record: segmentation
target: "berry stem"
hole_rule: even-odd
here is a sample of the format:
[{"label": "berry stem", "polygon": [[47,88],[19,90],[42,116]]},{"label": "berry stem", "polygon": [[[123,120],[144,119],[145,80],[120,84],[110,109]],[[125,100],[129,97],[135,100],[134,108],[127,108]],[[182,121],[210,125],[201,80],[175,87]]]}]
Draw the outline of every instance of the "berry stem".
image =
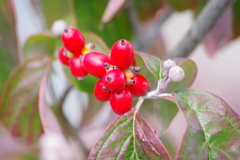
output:
[{"label": "berry stem", "polygon": [[140,96],[137,103],[135,107],[135,113],[134,111],[135,115],[139,110],[144,100],[144,97],[142,96]]}]

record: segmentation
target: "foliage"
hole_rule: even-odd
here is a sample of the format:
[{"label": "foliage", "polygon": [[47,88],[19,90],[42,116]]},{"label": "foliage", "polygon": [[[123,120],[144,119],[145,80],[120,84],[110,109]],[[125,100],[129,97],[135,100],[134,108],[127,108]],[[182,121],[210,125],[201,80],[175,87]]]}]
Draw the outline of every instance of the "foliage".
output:
[{"label": "foliage", "polygon": [[[97,1],[71,0],[51,1],[41,0],[38,7],[33,0],[34,9],[41,8],[41,13],[45,20],[46,27],[44,32],[30,36],[23,46],[19,47],[16,31],[15,13],[13,1],[3,0],[0,4],[0,54],[2,61],[0,65],[1,72],[0,81],[0,144],[9,143],[11,147],[4,147],[3,153],[0,150],[0,159],[7,158],[20,158],[38,159],[42,149],[42,136],[46,135],[57,134],[62,136],[64,144],[73,151],[72,155],[80,159],[109,159],[170,159],[175,156],[175,159],[240,159],[240,137],[239,132],[240,122],[239,115],[219,97],[206,91],[195,89],[188,89],[194,81],[198,71],[195,62],[187,58],[174,58],[173,61],[185,71],[185,78],[180,82],[166,82],[168,71],[163,65],[163,60],[157,56],[135,50],[136,64],[142,68],[141,73],[148,79],[151,89],[146,95],[136,98],[132,110],[118,117],[110,111],[108,102],[104,103],[97,101],[92,95],[97,78],[89,75],[81,82],[72,76],[68,68],[62,65],[58,71],[55,66],[57,60],[55,53],[62,46],[59,36],[52,34],[49,30],[56,19],[63,19],[67,22],[68,26],[72,26],[81,30],[87,43],[93,43],[96,47],[92,50],[109,55],[111,46],[118,40],[123,38],[134,42],[138,41],[137,29],[129,15],[129,11],[135,10],[141,29],[151,24],[155,25],[156,19],[164,18],[164,14],[155,14],[167,8],[176,11],[193,10],[193,17],[198,17],[208,0],[184,0],[184,4],[177,0],[158,1],[154,0],[148,1],[142,0],[122,1],[117,4],[111,0]],[[215,55],[219,49],[240,35],[238,17],[240,0],[236,0],[230,9],[223,13],[222,18],[216,23],[214,28],[208,35],[204,43],[210,56]],[[175,155],[170,154],[169,140],[162,141],[165,132],[179,111],[184,118],[187,126],[181,143]],[[64,107],[70,107],[76,104],[82,111],[81,119],[74,127],[68,120],[64,112]],[[70,89],[57,94],[54,88],[60,88],[58,83],[51,82],[51,77],[59,72],[65,76],[67,85],[71,85]],[[86,143],[81,133],[88,130],[99,129],[102,133],[95,145]],[[71,96],[71,87],[75,89],[78,99],[75,104],[64,101]],[[81,151],[81,155],[77,154],[76,148]],[[60,146],[54,139],[53,144]],[[54,5],[54,9],[48,7]],[[96,139],[93,134],[92,140]],[[227,40],[220,45],[223,40]]]}]

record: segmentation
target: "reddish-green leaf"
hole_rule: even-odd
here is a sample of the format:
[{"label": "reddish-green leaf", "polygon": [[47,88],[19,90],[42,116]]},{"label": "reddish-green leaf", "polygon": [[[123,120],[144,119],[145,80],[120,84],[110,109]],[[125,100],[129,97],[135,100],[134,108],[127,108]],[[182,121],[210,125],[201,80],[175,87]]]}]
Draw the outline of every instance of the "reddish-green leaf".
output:
[{"label": "reddish-green leaf", "polygon": [[24,45],[23,49],[24,51],[24,56],[23,54],[24,59],[27,59],[33,57],[37,55],[47,55],[51,56],[53,55],[56,48],[56,45],[57,39],[53,36],[48,35],[44,34],[37,34],[28,38]]},{"label": "reddish-green leaf", "polygon": [[0,60],[1,58],[0,69],[1,73],[0,74],[0,95],[2,91],[7,78],[10,74],[12,69],[18,64],[20,55],[18,55],[18,42],[16,32],[16,26],[14,9],[13,5],[12,0],[1,0],[0,3],[0,53]]},{"label": "reddish-green leaf", "polygon": [[38,106],[38,94],[39,86],[41,79],[43,75],[43,71],[46,65],[50,58],[44,57],[36,57],[38,58],[29,59],[24,63],[16,67],[14,71],[7,80],[7,82],[5,86],[2,94],[0,98],[0,120],[11,132],[13,136],[18,137],[30,143],[35,142],[40,134],[42,133],[42,126],[40,120]]},{"label": "reddish-green leaf", "polygon": [[174,82],[168,87],[166,92],[171,92],[177,90],[186,88],[190,87],[193,83],[196,77],[197,73],[197,67],[195,63],[195,62],[190,59],[184,58],[174,58],[176,59],[172,59],[176,62],[176,65],[179,65],[184,70],[185,74],[185,75],[184,79],[180,82]]},{"label": "reddish-green leaf", "polygon": [[120,117],[111,125],[107,129],[103,134],[94,147],[90,153],[88,158],[89,160],[98,159],[129,159],[133,160],[138,159],[170,159],[169,155],[165,149],[161,142],[152,129],[143,118],[139,113],[134,113],[134,109]]},{"label": "reddish-green leaf", "polygon": [[185,133],[183,141],[178,151],[176,159],[217,159],[231,159],[235,160],[240,158],[240,116],[231,108],[220,98],[213,94],[205,91],[193,89],[187,89],[179,92],[175,94],[176,101],[180,111],[181,111],[186,119],[187,125],[187,129]]},{"label": "reddish-green leaf", "polygon": [[178,0],[167,0],[168,4],[175,10],[178,11],[184,11],[188,9],[191,9],[193,7],[196,2],[196,0],[186,0],[182,1]]},{"label": "reddish-green leaf", "polygon": [[160,76],[161,72],[161,60],[159,58],[152,55],[146,54],[147,53],[137,52],[135,50],[135,53],[139,55],[142,59],[144,61],[145,65],[147,68],[154,76],[155,77],[158,79],[162,76]]},{"label": "reddish-green leaf", "polygon": [[154,130],[155,130],[157,135],[160,137],[166,131],[170,124],[173,119],[177,113],[178,111],[178,109],[174,103],[168,100],[162,99],[148,99],[150,100],[145,100],[140,109],[140,112],[146,119]]}]

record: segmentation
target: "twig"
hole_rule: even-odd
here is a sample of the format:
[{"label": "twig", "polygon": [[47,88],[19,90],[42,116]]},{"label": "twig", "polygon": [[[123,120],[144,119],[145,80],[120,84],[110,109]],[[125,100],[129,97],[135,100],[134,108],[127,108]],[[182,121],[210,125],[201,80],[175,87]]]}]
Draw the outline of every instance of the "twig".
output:
[{"label": "twig", "polygon": [[214,26],[214,25],[224,12],[235,0],[210,0],[203,9],[202,11],[197,18],[196,21],[193,26],[186,35],[181,42],[166,58],[166,59],[170,59],[176,57],[188,57],[191,53],[197,46],[200,42],[202,42],[207,34]]},{"label": "twig", "polygon": [[78,133],[78,131],[73,127],[71,125],[68,121],[63,112],[63,104],[69,92],[73,87],[72,86],[68,86],[62,96],[59,102],[58,107],[60,115],[61,118],[64,124],[64,126],[68,131],[72,137],[76,140],[79,146],[83,151],[86,157],[88,156],[89,152],[86,148],[79,136]]}]

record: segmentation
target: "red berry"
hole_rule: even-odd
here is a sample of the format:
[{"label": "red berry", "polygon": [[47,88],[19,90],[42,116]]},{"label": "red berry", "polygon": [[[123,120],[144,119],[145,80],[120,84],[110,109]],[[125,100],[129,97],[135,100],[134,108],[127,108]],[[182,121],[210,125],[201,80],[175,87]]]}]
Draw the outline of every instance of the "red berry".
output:
[{"label": "red berry", "polygon": [[65,29],[63,34],[62,35],[62,41],[64,45],[67,49],[68,50],[76,56],[79,56],[82,52],[83,49],[85,45],[85,40],[81,32],[76,29],[72,28],[67,28],[69,29]]},{"label": "red berry", "polygon": [[65,65],[69,65],[70,61],[70,58],[67,57],[67,50],[63,47],[59,50],[58,55],[58,57],[61,63]]},{"label": "red berry", "polygon": [[133,62],[132,60],[131,66],[136,66],[136,60],[135,55],[133,58]]},{"label": "red berry", "polygon": [[143,95],[147,93],[149,88],[148,80],[143,76],[139,74],[137,74],[132,78],[131,79],[130,83],[131,83],[128,87],[129,89],[132,94],[132,95],[139,96]]},{"label": "red berry", "polygon": [[131,93],[128,88],[125,88],[123,91],[119,92],[112,93],[110,97],[110,103],[113,111],[117,114],[121,115],[129,111],[130,111],[130,110],[132,106],[132,97]]},{"label": "red berry", "polygon": [[102,53],[96,52],[91,52],[87,54],[86,54],[83,59],[83,65],[87,72],[93,75],[94,76],[101,78],[103,77],[106,72],[105,66],[107,63],[110,64],[110,60],[107,56]]},{"label": "red berry", "polygon": [[75,57],[73,57],[70,62],[70,70],[73,76],[76,77],[84,77],[88,74],[86,70],[84,68],[82,64],[82,62],[79,58]]},{"label": "red berry", "polygon": [[108,101],[110,97],[111,93],[112,92],[108,91],[104,85],[102,80],[99,80],[96,84],[94,90],[94,94],[96,98],[100,101]]},{"label": "red berry", "polygon": [[111,50],[110,58],[114,65],[118,66],[118,68],[124,70],[128,68],[132,64],[134,56],[134,51],[132,46],[131,43],[126,40],[122,39],[122,40],[117,41],[113,46]]},{"label": "red berry", "polygon": [[111,91],[112,92],[117,92],[121,91],[125,88],[126,84],[126,80],[127,80],[125,73],[122,70],[118,69],[114,69],[112,70],[111,70],[105,74],[103,78],[103,82],[107,89]]}]

